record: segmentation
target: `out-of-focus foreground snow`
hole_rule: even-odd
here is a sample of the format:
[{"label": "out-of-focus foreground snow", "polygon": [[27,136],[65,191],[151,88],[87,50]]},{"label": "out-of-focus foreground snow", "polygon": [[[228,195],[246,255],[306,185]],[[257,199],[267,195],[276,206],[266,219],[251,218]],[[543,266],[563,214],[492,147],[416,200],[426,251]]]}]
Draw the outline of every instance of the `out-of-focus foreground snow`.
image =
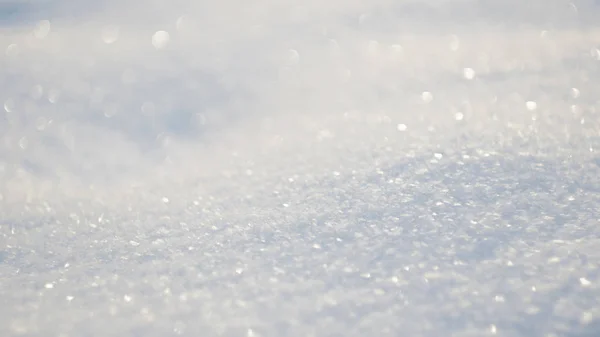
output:
[{"label": "out-of-focus foreground snow", "polygon": [[596,336],[600,334],[600,96],[600,4],[596,1],[531,0],[327,1],[150,1],[0,0],[0,336],[532,336]]}]

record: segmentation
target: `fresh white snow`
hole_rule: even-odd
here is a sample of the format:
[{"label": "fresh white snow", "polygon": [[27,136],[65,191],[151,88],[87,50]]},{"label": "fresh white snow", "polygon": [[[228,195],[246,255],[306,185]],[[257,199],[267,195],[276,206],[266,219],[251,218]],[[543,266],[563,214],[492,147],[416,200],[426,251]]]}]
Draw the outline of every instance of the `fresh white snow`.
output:
[{"label": "fresh white snow", "polygon": [[600,2],[589,0],[480,1],[476,0],[273,1],[59,0],[0,0],[0,336],[457,336],[515,336],[572,337],[600,335],[600,25]]}]

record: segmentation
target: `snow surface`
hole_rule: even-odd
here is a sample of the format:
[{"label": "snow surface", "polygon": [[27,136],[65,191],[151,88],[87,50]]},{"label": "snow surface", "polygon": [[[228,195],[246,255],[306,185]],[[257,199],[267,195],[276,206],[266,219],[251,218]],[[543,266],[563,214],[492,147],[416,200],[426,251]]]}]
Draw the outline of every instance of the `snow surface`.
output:
[{"label": "snow surface", "polygon": [[170,1],[0,0],[0,336],[511,336],[600,336],[600,77],[600,2],[588,0],[500,0]]}]

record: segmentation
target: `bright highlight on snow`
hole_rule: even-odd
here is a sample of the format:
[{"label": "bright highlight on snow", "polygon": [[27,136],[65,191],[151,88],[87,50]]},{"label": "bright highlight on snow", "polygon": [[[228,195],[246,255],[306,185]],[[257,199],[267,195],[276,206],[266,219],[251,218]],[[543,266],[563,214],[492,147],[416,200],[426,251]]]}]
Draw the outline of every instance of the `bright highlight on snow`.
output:
[{"label": "bright highlight on snow", "polygon": [[463,71],[463,77],[466,79],[471,80],[475,78],[475,71],[471,68],[464,68]]},{"label": "bright highlight on snow", "polygon": [[9,98],[5,100],[4,105],[4,110],[9,113],[14,112],[15,106],[14,100],[10,98]]},{"label": "bright highlight on snow", "polygon": [[51,28],[51,24],[49,20],[43,20],[39,21],[33,33],[34,36],[38,39],[44,39],[50,32]]},{"label": "bright highlight on snow", "polygon": [[152,45],[157,49],[162,49],[166,47],[170,39],[170,36],[168,32],[164,31],[157,31],[152,37]]},{"label": "bright highlight on snow", "polygon": [[287,60],[287,64],[291,66],[292,65],[297,65],[300,59],[300,55],[298,51],[294,49],[290,49],[287,53],[288,55]]},{"label": "bright highlight on snow", "polygon": [[430,103],[433,99],[433,94],[430,92],[426,91],[422,93],[421,96],[422,101],[426,103]]},{"label": "bright highlight on snow", "polygon": [[107,44],[111,44],[115,43],[118,39],[120,34],[119,27],[117,26],[112,25],[105,27],[102,31],[102,38],[103,42]]},{"label": "bright highlight on snow", "polygon": [[19,52],[19,48],[17,44],[11,43],[6,48],[5,54],[9,57],[15,57],[17,56]]}]

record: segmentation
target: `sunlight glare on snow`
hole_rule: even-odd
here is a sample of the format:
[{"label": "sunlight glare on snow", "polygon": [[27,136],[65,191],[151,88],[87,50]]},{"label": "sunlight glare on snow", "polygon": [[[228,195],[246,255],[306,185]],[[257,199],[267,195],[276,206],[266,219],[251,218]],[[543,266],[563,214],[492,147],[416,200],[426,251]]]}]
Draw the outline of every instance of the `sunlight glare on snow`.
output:
[{"label": "sunlight glare on snow", "polygon": [[111,44],[115,43],[118,39],[120,34],[119,27],[114,25],[110,25],[103,28],[102,33],[102,38],[103,42],[107,44]]},{"label": "sunlight glare on snow", "polygon": [[5,100],[4,105],[4,110],[9,113],[12,112],[14,112],[15,108],[15,104],[13,99],[9,98]]},{"label": "sunlight glare on snow", "polygon": [[579,89],[578,89],[574,87],[571,90],[571,97],[574,98],[579,98],[580,94],[580,93]]},{"label": "sunlight glare on snow", "polygon": [[44,39],[50,32],[51,28],[51,24],[49,20],[43,20],[39,21],[33,33],[36,38],[39,39]]},{"label": "sunlight glare on snow", "polygon": [[471,68],[464,68],[463,71],[463,77],[468,80],[471,80],[475,78],[475,71]]},{"label": "sunlight glare on snow", "polygon": [[454,52],[458,51],[458,50],[460,46],[460,40],[458,36],[454,35],[452,35],[450,39],[449,47],[451,51],[455,51]]},{"label": "sunlight glare on snow", "polygon": [[42,86],[39,84],[37,84],[33,86],[30,91],[30,97],[35,100],[36,100],[40,99],[43,95],[44,91]]},{"label": "sunlight glare on snow", "polygon": [[186,29],[187,23],[189,19],[184,15],[185,16],[180,16],[176,21],[176,28],[178,31],[182,31]]},{"label": "sunlight glare on snow", "polygon": [[47,93],[47,98],[49,102],[54,104],[57,103],[58,99],[60,95],[60,91],[58,89],[54,88],[50,89],[49,89]]},{"label": "sunlight glare on snow", "polygon": [[431,92],[427,91],[426,91],[421,94],[421,98],[424,103],[428,103],[432,102],[433,98],[433,94]]},{"label": "sunlight glare on snow", "polygon": [[286,62],[288,66],[292,66],[298,64],[298,63],[300,59],[300,55],[298,51],[294,49],[289,49],[287,52],[287,58]]},{"label": "sunlight glare on snow", "polygon": [[152,45],[157,49],[164,49],[167,45],[170,39],[170,36],[168,32],[163,30],[162,30],[155,32],[152,37]]},{"label": "sunlight glare on snow", "polygon": [[11,43],[6,47],[6,51],[5,52],[7,57],[14,57],[18,56],[19,52],[19,47],[17,44]]}]

